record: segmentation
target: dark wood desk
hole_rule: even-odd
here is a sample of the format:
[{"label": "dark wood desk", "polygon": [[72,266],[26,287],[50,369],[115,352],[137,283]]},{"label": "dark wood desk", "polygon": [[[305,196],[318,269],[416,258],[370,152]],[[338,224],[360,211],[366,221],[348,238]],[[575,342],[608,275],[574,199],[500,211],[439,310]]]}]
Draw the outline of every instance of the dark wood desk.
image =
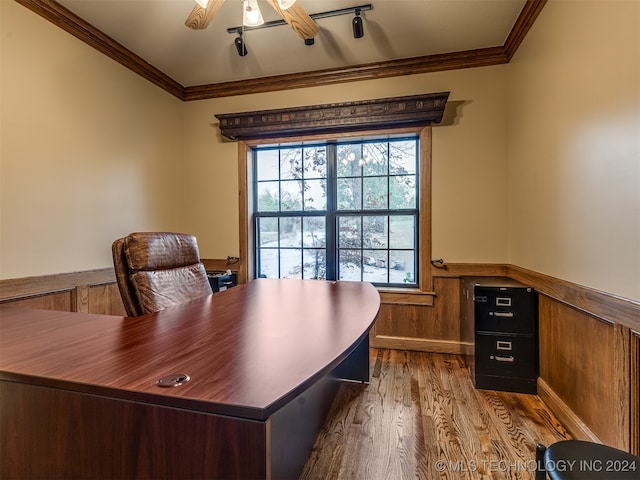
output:
[{"label": "dark wood desk", "polygon": [[[0,478],[204,479],[209,478],[296,478],[303,467],[342,378],[368,381],[368,332],[379,309],[379,295],[370,283],[262,279],[183,305],[141,317],[132,318],[0,307]],[[161,388],[156,383],[161,377],[176,373],[188,374],[191,380],[177,387]]]}]

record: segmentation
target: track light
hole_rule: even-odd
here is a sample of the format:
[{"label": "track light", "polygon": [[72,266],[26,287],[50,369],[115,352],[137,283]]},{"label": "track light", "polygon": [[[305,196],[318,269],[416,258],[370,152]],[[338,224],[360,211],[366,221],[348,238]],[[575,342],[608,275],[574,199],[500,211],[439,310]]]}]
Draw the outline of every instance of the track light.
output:
[{"label": "track light", "polygon": [[363,19],[360,15],[361,11],[358,7],[355,11],[355,16],[352,21],[353,31],[354,38],[362,38],[364,35]]},{"label": "track light", "polygon": [[246,26],[258,26],[264,24],[264,20],[257,2],[257,0],[243,0],[243,24]]},{"label": "track light", "polygon": [[244,40],[241,33],[239,33],[238,37],[235,38],[234,43],[237,50],[239,56],[243,57],[247,55],[248,53]]},{"label": "track light", "polygon": [[[246,31],[286,25],[288,22],[282,19],[264,22],[256,0],[242,0],[243,12],[243,25],[227,28],[228,34],[237,34],[241,37],[235,39],[235,44],[239,55],[244,56],[248,54],[242,36]],[[362,5],[309,14],[309,17],[314,20],[342,15],[356,14],[352,21],[354,38],[362,38],[364,35],[364,20],[361,16],[361,12],[373,10],[373,4]],[[277,0],[279,6],[283,11],[295,4],[297,0]],[[304,40],[305,45],[314,45],[314,38],[309,38]]]}]

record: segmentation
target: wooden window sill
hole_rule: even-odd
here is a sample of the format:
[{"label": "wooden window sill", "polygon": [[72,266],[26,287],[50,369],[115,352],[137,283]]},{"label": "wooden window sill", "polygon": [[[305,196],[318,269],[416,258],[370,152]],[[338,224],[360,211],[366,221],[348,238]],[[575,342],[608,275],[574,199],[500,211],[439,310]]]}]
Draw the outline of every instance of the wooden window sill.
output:
[{"label": "wooden window sill", "polygon": [[436,294],[435,292],[426,292],[416,289],[384,288],[378,288],[382,304],[394,305],[425,306],[429,306],[433,305],[433,301]]}]

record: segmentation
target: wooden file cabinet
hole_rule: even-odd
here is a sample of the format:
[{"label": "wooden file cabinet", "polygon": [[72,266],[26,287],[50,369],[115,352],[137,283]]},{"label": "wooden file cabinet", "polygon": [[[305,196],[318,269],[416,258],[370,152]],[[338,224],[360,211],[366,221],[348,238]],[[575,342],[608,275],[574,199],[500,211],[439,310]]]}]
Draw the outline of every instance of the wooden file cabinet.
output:
[{"label": "wooden file cabinet", "polygon": [[462,279],[462,324],[473,325],[474,335],[474,353],[467,358],[470,373],[476,388],[508,391],[533,394],[537,393],[538,359],[537,320],[537,296],[534,289],[505,277],[468,277]]}]

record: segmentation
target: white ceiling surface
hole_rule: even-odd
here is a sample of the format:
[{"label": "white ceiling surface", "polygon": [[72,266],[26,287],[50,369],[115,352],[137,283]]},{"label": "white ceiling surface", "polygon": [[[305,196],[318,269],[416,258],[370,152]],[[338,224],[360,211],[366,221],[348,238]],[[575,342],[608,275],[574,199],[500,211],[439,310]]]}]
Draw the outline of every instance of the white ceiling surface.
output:
[{"label": "white ceiling surface", "polygon": [[[234,45],[235,35],[227,33],[227,28],[240,26],[242,22],[241,0],[227,0],[205,30],[190,30],[184,23],[195,4],[194,0],[57,0],[64,6],[185,87],[268,76],[351,66],[362,64],[503,45],[526,0],[298,0],[299,4],[310,14],[372,3],[374,9],[363,12],[365,36],[354,40],[351,25],[353,14],[315,20],[321,28],[313,46],[307,46],[288,25],[279,26],[244,32],[249,55],[240,58]],[[258,0],[265,21],[281,19],[265,0]]]}]

